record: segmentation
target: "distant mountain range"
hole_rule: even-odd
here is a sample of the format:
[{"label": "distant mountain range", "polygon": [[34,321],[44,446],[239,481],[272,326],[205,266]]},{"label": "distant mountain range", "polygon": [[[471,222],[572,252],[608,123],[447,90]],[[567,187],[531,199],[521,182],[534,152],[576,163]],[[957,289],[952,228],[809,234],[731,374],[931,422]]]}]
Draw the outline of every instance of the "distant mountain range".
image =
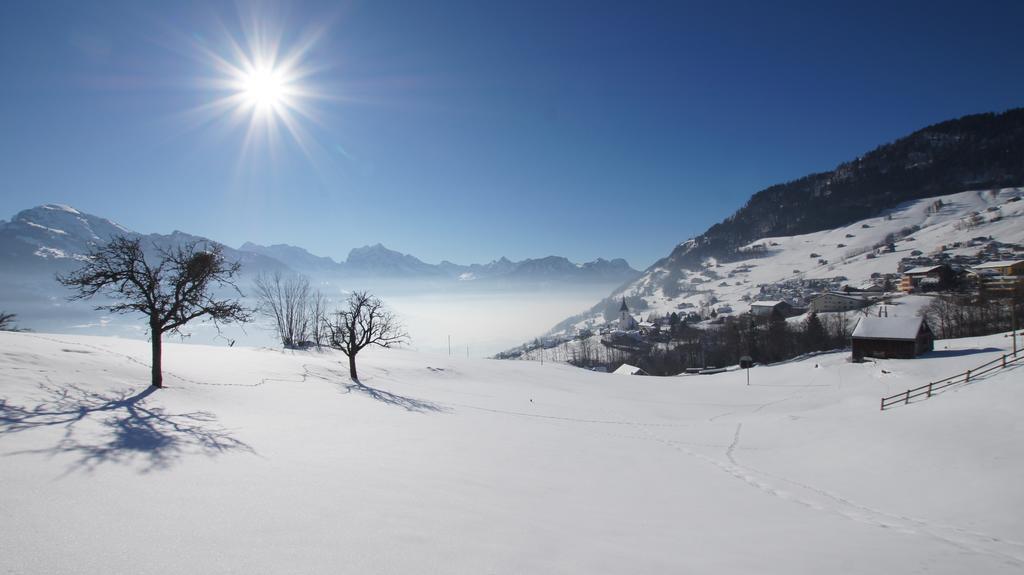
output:
[{"label": "distant mountain range", "polygon": [[426,263],[411,255],[391,250],[379,244],[352,249],[343,263],[327,257],[317,256],[300,247],[283,244],[264,246],[249,242],[236,249],[210,239],[178,231],[168,234],[142,234],[128,229],[110,220],[82,212],[67,205],[47,204],[19,212],[8,222],[0,221],[0,269],[10,273],[37,271],[50,273],[74,268],[94,246],[104,243],[117,235],[142,238],[144,248],[154,250],[196,240],[210,242],[221,246],[227,258],[241,263],[245,274],[253,274],[264,271],[291,271],[317,276],[372,278],[438,279],[465,282],[502,282],[619,283],[636,278],[640,274],[623,259],[599,259],[578,265],[563,257],[555,256],[514,262],[504,258],[485,264],[461,265],[446,261],[436,265]]},{"label": "distant mountain range", "polygon": [[617,283],[635,278],[640,274],[623,259],[606,260],[602,258],[581,264],[576,264],[563,257],[552,256],[515,262],[503,257],[486,264],[459,265],[446,260],[436,265],[426,263],[411,255],[391,250],[380,244],[352,249],[344,262],[337,262],[330,258],[316,256],[301,248],[284,244],[263,246],[247,242],[241,246],[240,250],[269,257],[285,262],[298,271],[306,273],[330,273],[355,277],[428,278],[449,278],[461,281],[480,281],[497,280],[515,282],[551,281],[556,282],[594,282]]}]

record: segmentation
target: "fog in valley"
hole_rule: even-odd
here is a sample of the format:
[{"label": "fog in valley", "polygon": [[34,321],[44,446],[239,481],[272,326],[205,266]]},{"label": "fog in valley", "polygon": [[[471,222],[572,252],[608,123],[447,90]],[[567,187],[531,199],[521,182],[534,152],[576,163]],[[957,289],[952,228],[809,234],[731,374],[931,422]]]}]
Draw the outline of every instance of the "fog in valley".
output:
[{"label": "fog in valley", "polygon": [[[488,357],[542,335],[556,323],[571,315],[584,311],[615,288],[615,284],[536,284],[502,285],[471,282],[379,279],[313,278],[310,283],[330,300],[329,310],[342,303],[351,290],[367,290],[379,297],[396,313],[410,336],[409,349],[448,354],[450,337],[452,353],[464,357]],[[93,308],[106,302],[98,298],[88,301],[68,302],[71,291],[61,287],[51,276],[28,278],[7,277],[0,280],[4,310],[16,313],[19,327],[37,332],[98,335],[148,339],[145,318],[139,314],[113,314]],[[190,323],[183,331],[185,342],[201,344],[281,347],[269,318],[257,313],[249,324],[215,326],[209,323]],[[239,282],[245,306],[255,308],[257,303],[253,297],[252,278],[247,276]],[[178,336],[167,336],[167,341],[178,341]]]}]

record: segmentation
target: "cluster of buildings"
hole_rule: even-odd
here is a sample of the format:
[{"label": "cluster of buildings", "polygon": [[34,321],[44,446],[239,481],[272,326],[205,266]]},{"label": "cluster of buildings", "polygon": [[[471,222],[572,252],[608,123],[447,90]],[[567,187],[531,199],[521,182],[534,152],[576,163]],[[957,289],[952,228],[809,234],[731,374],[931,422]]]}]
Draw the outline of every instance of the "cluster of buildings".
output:
[{"label": "cluster of buildings", "polygon": [[[779,316],[786,318],[809,312],[847,312],[864,308],[878,301],[889,287],[904,293],[940,292],[955,290],[996,295],[1024,289],[1024,259],[1009,259],[994,261],[981,261],[968,266],[955,266],[943,263],[907,268],[897,277],[879,274],[873,281],[858,287],[844,285],[840,288],[834,287],[840,278],[833,278],[826,280],[792,280],[771,286],[762,286],[762,298],[749,304],[751,313],[757,317]],[[822,282],[831,289],[814,291]],[[763,297],[767,293],[784,295],[784,297]]]},{"label": "cluster of buildings", "polygon": [[[938,251],[927,255],[918,250],[912,251],[909,257],[902,258],[899,263],[897,269],[901,273],[913,268],[945,264],[955,269],[968,268],[990,261],[1024,259],[1024,246],[1012,243],[1004,243],[988,237],[977,237],[965,242],[956,242],[941,246]],[[948,250],[959,249],[972,247],[981,247],[975,255],[951,254]]]},{"label": "cluster of buildings", "polygon": [[840,276],[830,278],[810,279],[791,279],[775,283],[759,285],[758,301],[785,301],[797,307],[807,307],[812,299],[825,292],[838,292],[848,282],[848,278]]},{"label": "cluster of buildings", "polygon": [[899,290],[906,293],[921,292],[931,292],[957,290],[974,292],[983,290],[987,293],[1011,292],[1016,289],[1024,288],[1024,259],[982,262],[968,267],[956,267],[946,264],[938,264],[912,268],[904,271],[899,286]]}]

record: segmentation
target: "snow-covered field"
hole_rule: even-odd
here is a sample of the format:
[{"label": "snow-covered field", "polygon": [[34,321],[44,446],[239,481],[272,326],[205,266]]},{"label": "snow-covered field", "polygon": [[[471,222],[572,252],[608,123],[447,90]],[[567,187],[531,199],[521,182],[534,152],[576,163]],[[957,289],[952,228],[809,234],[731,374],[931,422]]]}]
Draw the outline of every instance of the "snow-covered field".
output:
[{"label": "snow-covered field", "polygon": [[587,372],[563,365],[462,359],[405,350],[366,352],[360,356],[362,387],[349,382],[338,355],[176,344],[165,345],[166,390],[148,392],[147,343],[134,339],[0,332],[0,571],[12,573],[1018,573],[1024,570],[1024,390],[1020,368],[1006,370],[922,402],[879,412],[878,398],[979,365],[1003,353],[1010,341],[1002,336],[939,342],[926,359],[850,364],[841,352],[751,370],[749,388],[742,372],[675,378],[626,377]]}]

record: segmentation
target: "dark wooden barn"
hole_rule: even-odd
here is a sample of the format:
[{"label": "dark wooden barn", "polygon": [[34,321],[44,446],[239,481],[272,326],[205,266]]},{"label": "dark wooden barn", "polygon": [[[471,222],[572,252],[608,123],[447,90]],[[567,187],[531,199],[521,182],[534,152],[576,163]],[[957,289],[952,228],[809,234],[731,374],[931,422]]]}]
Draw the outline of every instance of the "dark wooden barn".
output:
[{"label": "dark wooden barn", "polygon": [[882,358],[911,359],[934,348],[934,335],[924,319],[920,317],[901,318],[897,317],[862,317],[852,335],[852,355],[854,360],[860,360],[865,357]]}]

